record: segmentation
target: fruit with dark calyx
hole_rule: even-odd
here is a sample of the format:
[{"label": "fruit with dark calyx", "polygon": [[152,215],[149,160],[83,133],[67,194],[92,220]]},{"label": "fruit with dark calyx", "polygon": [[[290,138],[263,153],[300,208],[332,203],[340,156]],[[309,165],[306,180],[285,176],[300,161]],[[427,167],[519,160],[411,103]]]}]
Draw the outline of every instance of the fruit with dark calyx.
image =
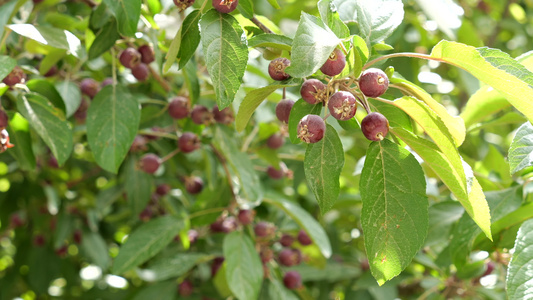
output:
[{"label": "fruit with dark calyx", "polygon": [[213,6],[218,12],[223,13],[229,13],[235,10],[238,4],[238,0],[212,0],[212,4]]},{"label": "fruit with dark calyx", "polygon": [[195,151],[201,147],[201,142],[198,136],[195,134],[191,132],[184,132],[180,137],[178,140],[178,146],[181,152],[188,153]]},{"label": "fruit with dark calyx", "polygon": [[381,114],[377,112],[373,112],[364,117],[361,123],[361,129],[365,137],[370,140],[375,141],[380,141],[384,139],[387,134],[389,130],[389,123],[386,117]]},{"label": "fruit with dark calyx", "polygon": [[54,65],[43,75],[46,77],[51,77],[57,74],[58,70],[57,66],[55,65]]},{"label": "fruit with dark calyx", "polygon": [[142,63],[140,63],[132,68],[132,73],[135,78],[139,81],[143,81],[147,80],[150,74],[150,72],[149,68],[146,64]]},{"label": "fruit with dark calyx", "polygon": [[330,55],[326,62],[324,64],[320,69],[325,75],[331,76],[335,76],[341,73],[343,70],[346,64],[346,59],[344,54],[340,49],[336,48]]},{"label": "fruit with dark calyx", "polygon": [[354,117],[357,109],[357,103],[356,99],[350,92],[344,91],[338,91],[329,98],[328,104],[328,108],[330,113],[334,118],[338,120],[345,121],[350,119]]},{"label": "fruit with dark calyx", "polygon": [[282,134],[276,133],[272,135],[267,139],[267,146],[272,149],[279,149],[285,143],[285,139]]},{"label": "fruit with dark calyx", "polygon": [[285,176],[285,172],[283,168],[281,167],[278,169],[274,168],[273,166],[269,166],[267,169],[267,173],[270,178],[277,180],[282,178]]},{"label": "fruit with dark calyx", "polygon": [[146,147],[147,142],[148,142],[146,137],[140,135],[136,135],[130,149],[131,152],[138,152],[147,150],[147,145]]},{"label": "fruit with dark calyx", "polygon": [[191,113],[191,119],[195,124],[202,125],[202,124],[206,125],[210,124],[212,119],[212,115],[210,111],[209,111],[207,107],[200,105],[195,105],[192,110]]},{"label": "fruit with dark calyx", "polygon": [[276,115],[279,121],[280,121],[284,123],[288,123],[290,113],[294,104],[294,101],[289,99],[283,99],[277,104],[276,109]]},{"label": "fruit with dark calyx", "polygon": [[228,233],[234,231],[238,226],[237,220],[234,217],[231,216],[227,217],[222,217],[218,219],[213,223],[210,226],[211,231],[217,233]]},{"label": "fruit with dark calyx", "polygon": [[216,257],[213,261],[211,265],[211,276],[214,277],[222,265],[225,259],[223,258],[225,257]]},{"label": "fruit with dark calyx", "polygon": [[66,257],[68,253],[68,246],[66,245],[64,245],[59,248],[55,249],[55,253],[60,257]]},{"label": "fruit with dark calyx", "polygon": [[297,238],[300,244],[306,246],[312,244],[313,242],[312,240],[304,230],[300,230],[298,234]]},{"label": "fruit with dark calyx", "polygon": [[140,162],[140,166],[143,171],[150,174],[154,174],[158,169],[161,164],[161,159],[156,155],[152,153],[147,153],[141,158]]},{"label": "fruit with dark calyx", "polygon": [[212,113],[215,121],[218,123],[227,125],[230,124],[234,121],[234,115],[232,111],[229,107],[227,107],[221,110],[219,110],[218,105],[215,105],[212,110]]},{"label": "fruit with dark calyx", "polygon": [[280,57],[275,59],[270,62],[268,69],[269,74],[271,78],[277,81],[282,81],[290,78],[290,75],[286,74],[284,69],[290,65],[290,61],[289,59]]},{"label": "fruit with dark calyx", "polygon": [[269,237],[274,235],[276,227],[271,223],[262,221],[262,222],[257,223],[254,228],[254,231],[257,237],[264,238]]},{"label": "fruit with dark calyx", "polygon": [[315,79],[308,79],[301,85],[300,93],[303,99],[310,104],[315,104],[325,102],[327,95],[327,86],[319,80]]},{"label": "fruit with dark calyx", "polygon": [[182,11],[191,6],[194,4],[195,0],[173,0],[174,4],[178,7],[179,11]]},{"label": "fruit with dark calyx", "polygon": [[82,93],[86,95],[90,98],[93,99],[100,89],[100,84],[93,79],[91,78],[84,78],[80,83],[80,89]]},{"label": "fruit with dark calyx", "polygon": [[147,64],[149,64],[155,60],[155,53],[153,48],[151,45],[145,44],[147,45],[143,45],[138,48],[138,52],[141,54],[141,62]]},{"label": "fruit with dark calyx", "polygon": [[3,79],[3,83],[11,87],[17,84],[21,83],[26,79],[26,75],[22,69],[18,66],[15,66],[13,70]]},{"label": "fruit with dark calyx", "polygon": [[184,280],[184,281],[180,283],[178,287],[179,295],[182,297],[187,297],[191,295],[193,291],[193,285],[191,281],[189,280]]},{"label": "fruit with dark calyx", "polygon": [[171,188],[172,187],[168,184],[164,183],[163,184],[159,184],[156,188],[155,193],[160,196],[164,196],[168,194],[170,192]]},{"label": "fruit with dark calyx", "polygon": [[0,130],[2,130],[6,128],[8,126],[9,122],[9,118],[6,111],[2,109],[0,109]]},{"label": "fruit with dark calyx", "polygon": [[141,53],[136,49],[132,47],[129,47],[124,50],[120,53],[119,60],[124,67],[131,69],[141,63]]},{"label": "fruit with dark calyx", "polygon": [[292,290],[300,288],[302,286],[302,282],[301,275],[296,271],[288,271],[284,276],[283,280],[285,287]]},{"label": "fruit with dark calyx", "polygon": [[202,179],[200,177],[194,176],[190,176],[192,177],[186,177],[185,180],[185,188],[189,194],[197,194],[201,192],[203,188],[204,184]]},{"label": "fruit with dark calyx", "polygon": [[256,213],[255,210],[241,209],[238,214],[238,218],[239,222],[243,225],[248,225],[252,223],[254,219]]},{"label": "fruit with dark calyx", "polygon": [[38,234],[34,237],[33,242],[33,244],[37,247],[42,247],[45,243],[46,242],[45,238],[42,234]]},{"label": "fruit with dark calyx", "polygon": [[190,111],[190,102],[188,98],[186,97],[180,96],[176,96],[178,97],[173,98],[169,104],[168,108],[168,112],[170,116],[174,119],[182,119],[188,116]]},{"label": "fruit with dark calyx", "polygon": [[143,222],[147,222],[152,218],[153,214],[152,209],[150,207],[146,207],[139,215],[139,220],[141,220]]},{"label": "fruit with dark calyx", "polygon": [[301,140],[307,143],[315,143],[320,141],[324,136],[326,128],[324,120],[318,115],[309,114],[303,117],[298,124],[297,129],[297,137]]},{"label": "fruit with dark calyx", "polygon": [[378,97],[382,95],[388,90],[389,80],[386,74],[380,69],[375,68],[371,68],[364,71],[361,75],[359,79],[359,87],[361,91],[365,96],[369,97],[374,98]]},{"label": "fruit with dark calyx", "polygon": [[283,234],[279,241],[281,245],[285,247],[289,247],[294,242],[295,238],[291,235],[287,234]]},{"label": "fruit with dark calyx", "polygon": [[260,257],[263,264],[265,264],[272,260],[274,258],[274,254],[272,250],[273,249],[267,248],[262,248],[260,252]]},{"label": "fruit with dark calyx", "polygon": [[295,266],[301,263],[302,257],[301,252],[297,249],[286,248],[282,249],[278,255],[278,259],[281,265],[290,267],[291,266]]},{"label": "fruit with dark calyx", "polygon": [[101,83],[101,88],[102,88],[108,85],[112,85],[113,83],[113,78],[108,78],[104,79]]}]

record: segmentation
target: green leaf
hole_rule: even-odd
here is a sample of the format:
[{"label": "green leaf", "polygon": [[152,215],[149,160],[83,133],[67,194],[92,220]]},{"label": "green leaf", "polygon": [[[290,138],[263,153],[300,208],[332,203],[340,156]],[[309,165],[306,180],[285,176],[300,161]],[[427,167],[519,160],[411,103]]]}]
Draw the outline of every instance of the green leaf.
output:
[{"label": "green leaf", "polygon": [[435,58],[439,60],[459,67],[470,73],[483,82],[491,86],[507,99],[513,106],[527,117],[531,121],[533,121],[533,104],[528,100],[533,98],[533,74],[522,65],[505,53],[499,50],[484,47],[480,48],[476,48],[462,44],[443,40],[436,45],[432,50],[431,57]]},{"label": "green leaf", "polygon": [[515,243],[513,256],[509,265],[509,269],[507,273],[506,288],[507,286],[507,296],[510,300],[519,299],[529,299],[533,298],[533,277],[531,277],[531,269],[533,258],[533,248],[530,247],[533,245],[533,219],[524,222],[519,228]]},{"label": "green leaf", "polygon": [[147,0],[146,2],[149,9],[152,14],[157,14],[161,12],[162,8],[162,6],[160,0]]},{"label": "green leaf", "polygon": [[267,0],[271,5],[272,6],[276,9],[280,9],[281,8],[277,2],[277,0]]},{"label": "green leaf", "polygon": [[289,269],[297,271],[301,274],[303,282],[311,281],[318,282],[328,282],[332,283],[345,280],[349,280],[354,279],[360,277],[362,272],[360,267],[347,264],[339,263],[332,261],[328,261],[324,268],[319,269],[308,264],[301,264],[296,266]]},{"label": "green leaf", "polygon": [[67,51],[63,49],[61,49],[51,48],[49,52],[42,60],[39,66],[39,74],[44,75],[54,66],[67,55]]},{"label": "green leaf", "polygon": [[331,30],[339,39],[344,39],[350,36],[350,31],[346,24],[341,20],[337,11],[337,8],[333,2],[333,0],[320,0],[317,4],[320,16],[322,20]]},{"label": "green leaf", "polygon": [[236,122],[236,130],[240,132],[240,131],[244,130],[250,119],[252,115],[259,105],[271,94],[275,91],[281,88],[297,86],[301,85],[302,81],[301,79],[291,79],[281,82],[275,82],[265,87],[255,89],[248,93],[246,95],[239,107],[235,122]]},{"label": "green leaf", "polygon": [[179,63],[179,68],[181,69],[184,67],[194,54],[199,44],[200,40],[200,33],[199,22],[202,15],[199,10],[195,10],[190,13],[187,16],[184,20],[181,29],[180,27],[181,37],[181,41],[179,49],[177,56]]},{"label": "green leaf", "polygon": [[32,289],[39,294],[44,294],[48,291],[51,281],[55,279],[59,276],[61,276],[61,261],[57,255],[48,247],[30,247],[29,254],[27,261],[27,265],[31,271],[28,272],[28,282]]},{"label": "green leaf", "polygon": [[55,84],[56,89],[59,93],[64,102],[66,109],[66,116],[67,118],[73,115],[79,107],[82,100],[81,92],[79,86],[73,82],[69,81],[60,81]]},{"label": "green leaf", "polygon": [[252,19],[254,16],[254,5],[252,1],[253,0],[240,0],[238,6],[239,11],[245,18]]},{"label": "green leaf", "polygon": [[309,144],[306,151],[304,162],[305,175],[309,186],[316,198],[322,214],[324,214],[332,208],[338,197],[340,189],[339,177],[344,165],[344,153],[341,141],[335,129],[331,126],[327,125],[326,131],[323,139],[317,143]]},{"label": "green leaf", "polygon": [[281,281],[277,279],[269,278],[268,291],[268,295],[269,299],[284,300],[297,300],[299,299],[291,290],[287,289]]},{"label": "green leaf", "polygon": [[17,61],[14,59],[8,56],[0,55],[0,78],[5,78],[14,68],[17,64]]},{"label": "green leaf", "polygon": [[509,149],[509,153],[508,157],[509,163],[511,170],[511,175],[516,173],[528,167],[533,166],[533,127],[530,122],[526,122],[518,129]]},{"label": "green leaf", "polygon": [[[478,227],[474,226],[474,223],[468,215],[464,214],[456,225],[452,231],[452,238],[449,245],[449,250],[454,264],[459,268],[466,264],[468,256],[476,237],[481,231]],[[485,192],[488,205],[490,208],[491,220],[496,221],[520,207],[522,200],[522,190],[520,186],[498,191]]]},{"label": "green leaf", "polygon": [[53,106],[61,110],[65,115],[66,109],[65,104],[61,96],[58,92],[53,84],[46,80],[42,79],[32,79],[27,82],[26,85],[31,91],[39,94],[44,97],[51,102]]},{"label": "green leaf", "polygon": [[80,40],[73,34],[69,31],[51,27],[26,24],[15,24],[6,26],[18,34],[36,41],[42,44],[55,48],[68,50],[71,54],[80,58],[82,49]]},{"label": "green leaf", "polygon": [[290,139],[293,144],[297,144],[301,142],[297,135],[297,126],[300,120],[305,116],[309,114],[314,114],[319,115],[322,109],[322,105],[319,104],[317,105],[310,104],[303,99],[299,99],[299,100],[295,102],[290,112],[288,125],[289,129],[289,135]]},{"label": "green leaf", "polygon": [[176,292],[177,286],[175,280],[169,280],[171,281],[159,282],[152,285],[145,286],[137,293],[135,295],[131,300],[144,300],[148,299],[169,300],[176,300]]},{"label": "green leaf", "polygon": [[169,215],[153,219],[147,223],[143,224],[130,234],[126,242],[122,245],[118,254],[115,259],[112,270],[113,274],[121,274],[143,263],[151,258],[168,245],[179,232],[183,226],[183,222],[172,216]]},{"label": "green leaf", "polygon": [[421,88],[413,83],[403,79],[393,77],[390,79],[392,84],[405,93],[416,98],[417,99],[422,101],[437,114],[444,123],[448,129],[448,130],[454,139],[456,145],[460,146],[464,141],[466,134],[465,124],[462,118],[458,116],[452,117],[444,106],[436,101],[431,95]]},{"label": "green leaf", "polygon": [[386,281],[396,276],[409,265],[412,259],[423,245],[427,235],[428,227],[428,205],[426,193],[426,184],[423,171],[415,157],[406,150],[386,139],[380,142],[373,142],[369,147],[361,176],[360,187],[363,204],[361,215],[367,256],[369,260],[371,272],[379,285],[383,285]]},{"label": "green leaf", "polygon": [[444,241],[448,242],[449,233],[454,223],[461,218],[464,212],[464,209],[461,204],[456,201],[445,201],[436,203],[429,207],[429,225],[428,236],[424,246],[431,246]]},{"label": "green leaf", "polygon": [[157,259],[150,263],[148,267],[141,272],[150,274],[150,281],[160,281],[165,280],[170,278],[179,277],[185,274],[195,266],[200,263],[207,260],[210,256],[205,254],[197,253],[178,253],[168,257],[164,257]]},{"label": "green leaf", "polygon": [[463,118],[466,127],[468,128],[477,123],[482,121],[486,118],[491,116],[504,109],[510,106],[510,104],[500,93],[489,86],[484,86],[471,96],[468,101],[460,116]]},{"label": "green leaf", "polygon": [[182,36],[181,34],[183,27],[180,27],[174,38],[171,43],[167,53],[165,57],[166,60],[163,67],[163,72],[166,73],[169,71],[176,59],[180,49]]},{"label": "green leaf", "polygon": [[183,70],[183,75],[189,92],[189,96],[192,103],[197,103],[198,99],[200,95],[200,86],[199,79],[197,73],[197,68],[196,61],[190,59]]},{"label": "green leaf", "polygon": [[263,191],[260,180],[249,157],[244,153],[242,153],[235,143],[234,131],[229,129],[227,126],[217,126],[215,145],[218,150],[225,156],[226,162],[229,166],[229,170],[232,175],[233,186],[236,199],[240,206],[249,206],[253,207],[259,205],[263,196]]},{"label": "green leaf", "polygon": [[284,70],[291,76],[300,78],[309,76],[315,73],[326,61],[332,52],[341,41],[319,18],[302,12],[298,27],[292,44],[291,59],[291,64]]},{"label": "green leaf", "polygon": [[284,211],[302,228],[306,231],[309,236],[318,247],[325,258],[329,258],[332,254],[331,244],[325,231],[319,223],[305,210],[298,205],[285,199],[284,196],[270,191],[265,195],[265,201],[278,207]]},{"label": "green leaf", "polygon": [[16,160],[19,166],[22,170],[29,171],[35,170],[36,164],[36,159],[32,149],[31,137],[29,131],[29,124],[27,120],[22,117],[19,113],[12,114],[14,115],[9,115],[10,119],[7,129],[9,133],[10,137],[10,142],[16,146],[8,151]]},{"label": "green leaf", "polygon": [[[8,24],[10,22],[11,16],[15,9],[16,3],[17,5],[18,0],[13,0],[7,3],[3,3],[0,7],[0,40],[3,36],[4,30],[4,26]],[[6,77],[1,75],[1,72],[0,77],[2,78]],[[2,64],[0,61],[0,66],[2,66]]]},{"label": "green leaf", "polygon": [[131,156],[126,162],[123,173],[124,175],[124,186],[127,196],[129,206],[132,212],[133,218],[137,218],[140,213],[144,210],[151,198],[153,184],[151,175],[139,169],[137,165],[138,159],[137,157]]},{"label": "green leaf", "polygon": [[137,25],[139,21],[141,12],[141,8],[142,0],[102,0],[108,7],[116,18],[118,25],[118,31],[123,35],[133,37],[137,30]]},{"label": "green leaf", "polygon": [[403,111],[397,107],[379,101],[371,98],[367,99],[371,106],[375,108],[379,112],[385,116],[389,122],[390,128],[395,128],[399,127],[409,131],[413,131],[412,125],[411,118]]},{"label": "green leaf", "polygon": [[92,44],[89,50],[89,59],[93,59],[98,57],[103,54],[111,48],[120,37],[120,35],[118,32],[116,20],[112,19],[111,21],[104,25],[100,31],[96,35],[95,39]]},{"label": "green leaf", "polygon": [[231,290],[236,297],[241,300],[257,299],[260,291],[263,279],[263,267],[259,256],[251,239],[241,231],[235,231],[225,236],[223,244],[223,250],[226,266],[226,276],[228,284]]},{"label": "green leaf", "polygon": [[392,128],[392,132],[405,142],[412,149],[416,152],[437,175],[456,197],[475,222],[490,239],[491,235],[490,226],[491,222],[489,207],[479,184],[475,178],[469,192],[457,170],[448,158],[438,149],[437,145],[428,140],[419,137],[401,128]]},{"label": "green leaf", "polygon": [[26,94],[20,94],[17,100],[17,107],[19,111],[28,121],[32,127],[39,135],[50,149],[57,160],[59,165],[63,165],[65,161],[69,158],[73,147],[73,137],[71,129],[65,118],[64,114],[60,109],[56,108],[45,98],[37,94],[28,93]]},{"label": "green leaf", "polygon": [[215,90],[216,98],[219,109],[227,108],[233,101],[236,93],[243,81],[242,80],[246,68],[248,57],[248,48],[246,44],[246,37],[243,30],[235,18],[229,14],[222,14],[213,9],[210,10],[201,17],[200,25],[202,33],[201,39],[208,72],[210,76]]},{"label": "green leaf", "polygon": [[[341,14],[341,18],[346,15],[357,16],[356,20],[359,25],[359,32],[361,36],[366,42],[369,45],[381,42],[391,35],[394,30],[402,23],[404,14],[402,0],[360,0],[355,3],[349,4],[349,8],[351,9],[355,8],[355,11],[349,11]],[[351,2],[346,0],[344,1],[336,1],[342,4],[336,6],[341,9],[343,2]],[[343,21],[350,21],[347,19],[343,19]],[[352,17],[348,19],[354,19]]]},{"label": "green leaf", "polygon": [[293,40],[287,36],[276,34],[264,33],[266,34],[260,34],[253,37],[248,40],[248,46],[253,48],[262,47],[266,47],[275,48],[287,51],[291,51],[292,47]]},{"label": "green leaf", "polygon": [[108,85],[101,90],[94,98],[89,108],[87,115],[87,134],[88,142],[97,163],[104,169],[113,173],[117,173],[119,167],[128,152],[137,132],[140,120],[140,106],[136,98],[121,86]]},{"label": "green leaf", "polygon": [[96,232],[84,231],[81,246],[81,251],[88,257],[90,261],[104,270],[107,270],[110,264],[111,260],[109,255],[109,251],[106,243],[102,236]]}]

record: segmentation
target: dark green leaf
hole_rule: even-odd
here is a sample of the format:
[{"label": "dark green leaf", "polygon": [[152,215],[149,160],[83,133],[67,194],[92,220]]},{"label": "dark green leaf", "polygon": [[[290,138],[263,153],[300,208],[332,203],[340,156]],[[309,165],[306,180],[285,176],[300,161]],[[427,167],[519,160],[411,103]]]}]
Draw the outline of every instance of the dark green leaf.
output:
[{"label": "dark green leaf", "polygon": [[172,66],[176,59],[179,51],[180,50],[181,40],[182,38],[181,33],[183,29],[183,25],[178,31],[175,36],[171,43],[167,53],[165,57],[166,60],[163,67],[163,72],[168,72]]},{"label": "dark green leaf", "polygon": [[126,242],[122,245],[113,265],[112,272],[116,274],[121,274],[143,263],[158,253],[170,243],[179,232],[183,226],[183,222],[172,216],[169,215],[153,219],[147,223],[143,224],[130,234]]},{"label": "dark green leaf", "polygon": [[508,157],[509,163],[511,170],[511,174],[514,174],[528,167],[533,166],[533,127],[530,122],[526,122],[518,129],[509,149],[509,153]]},{"label": "dark green leaf", "polygon": [[42,60],[39,66],[39,74],[44,75],[54,66],[56,66],[58,62],[62,59],[67,55],[67,51],[63,49],[61,49],[51,48],[49,52]]},{"label": "dark green leaf", "polygon": [[227,108],[233,101],[236,93],[243,81],[242,80],[246,68],[248,57],[248,48],[246,44],[245,35],[243,30],[236,19],[231,14],[222,14],[213,9],[203,15],[200,22],[200,26],[202,31],[201,39],[208,72],[212,80],[213,86],[215,90],[216,98],[219,109]]},{"label": "dark green leaf", "polygon": [[446,201],[437,203],[429,207],[429,224],[428,237],[425,246],[429,246],[442,241],[448,241],[449,232],[452,226],[456,221],[460,219],[465,209],[456,201]]},{"label": "dark green leaf", "polygon": [[291,51],[292,45],[293,40],[287,36],[275,34],[266,33],[264,34],[260,34],[253,37],[248,40],[248,46],[253,48],[260,47],[268,47],[280,49],[288,51]]},{"label": "dark green leaf", "polygon": [[75,35],[68,31],[46,26],[39,26],[28,24],[15,24],[6,26],[9,28],[20,35],[21,35],[36,41],[42,44],[56,48],[68,50],[73,55],[77,57],[81,55],[82,48],[80,40]]},{"label": "dark green leaf", "polygon": [[268,0],[268,1],[275,9],[279,9],[281,8],[277,2],[277,0]]},{"label": "dark green leaf", "polygon": [[319,115],[322,109],[322,105],[319,104],[317,105],[310,104],[301,98],[300,100],[296,101],[290,113],[288,125],[289,129],[289,136],[292,143],[296,144],[301,142],[297,135],[297,126],[301,119],[308,114],[314,114]]},{"label": "dark green leaf", "polygon": [[73,115],[79,107],[82,100],[81,92],[79,86],[73,82],[69,81],[60,81],[55,84],[56,90],[58,91],[62,98],[66,107],[66,116],[67,118]]},{"label": "dark green leaf", "polygon": [[236,297],[241,300],[257,299],[260,291],[263,279],[263,269],[260,257],[255,248],[254,244],[250,238],[241,231],[235,231],[225,236],[223,244],[223,251],[225,259],[226,269],[226,276],[228,284],[231,290]]},{"label": "dark green leaf", "polygon": [[194,54],[199,44],[200,40],[200,33],[199,22],[202,15],[199,10],[195,10],[190,13],[187,16],[184,20],[182,26],[180,30],[181,34],[181,41],[179,49],[177,56],[179,63],[179,68],[181,69],[184,67]]},{"label": "dark green leaf", "polygon": [[140,120],[140,106],[136,98],[121,86],[108,85],[101,90],[94,98],[89,108],[87,115],[87,134],[88,142],[97,163],[104,169],[111,172],[116,173],[120,165],[124,159],[134,139],[137,132]]},{"label": "dark green leaf", "polygon": [[344,164],[344,153],[341,141],[335,129],[331,126],[327,125],[325,134],[323,139],[317,143],[309,144],[306,151],[304,163],[305,175],[309,186],[316,198],[322,214],[324,214],[332,208],[338,197],[340,188],[339,178]]},{"label": "dark green leaf", "polygon": [[139,21],[141,12],[141,8],[142,0],[102,0],[108,7],[116,18],[118,25],[118,31],[123,35],[133,37],[137,30],[137,25]]},{"label": "dark green leaf", "polygon": [[533,259],[533,248],[530,246],[533,245],[533,218],[523,223],[518,232],[515,243],[513,256],[510,262],[506,280],[507,294],[509,300],[516,300],[529,299],[533,298],[533,280],[531,274],[531,266]]},{"label": "dark green leaf", "polygon": [[16,113],[10,116],[10,120],[7,129],[9,133],[10,137],[10,142],[16,146],[8,151],[16,160],[19,166],[22,170],[29,171],[35,170],[36,162],[35,156],[32,149],[31,137],[29,131],[29,124],[27,120],[23,118],[20,114]]},{"label": "dark green leaf", "polygon": [[428,205],[426,193],[426,184],[423,171],[415,157],[406,150],[386,139],[380,142],[373,142],[369,147],[361,176],[360,187],[363,206],[361,214],[366,250],[372,274],[380,286],[397,275],[410,264],[410,262],[423,245],[427,235],[428,227]]},{"label": "dark green leaf", "polygon": [[282,282],[276,279],[274,279],[270,278],[268,286],[268,293],[269,299],[284,300],[298,300],[299,298],[290,290],[286,288]]},{"label": "dark green leaf", "polygon": [[349,280],[357,278],[361,275],[361,269],[352,265],[337,263],[329,260],[324,269],[320,269],[306,264],[301,264],[295,267],[292,267],[291,270],[297,271],[301,274],[303,282],[311,281],[320,282],[326,281],[327,282],[336,282],[344,280]]},{"label": "dark green leaf", "polygon": [[109,251],[107,245],[105,241],[99,233],[88,231],[84,231],[82,238],[81,251],[91,260],[89,261],[106,271],[110,264],[111,260],[109,255]]},{"label": "dark green leaf", "polygon": [[139,169],[138,164],[138,159],[132,155],[126,162],[124,169],[124,186],[127,196],[129,206],[132,212],[133,217],[136,218],[143,211],[150,200],[152,192],[152,186],[153,184],[151,175]]},{"label": "dark green leaf", "polygon": [[[155,283],[155,284],[143,287],[131,300],[144,300],[148,299],[167,300],[172,300],[176,299],[176,293],[177,285],[174,279],[169,281]],[[181,299],[181,297],[178,298]]]},{"label": "dark green leaf", "polygon": [[26,83],[27,87],[33,92],[40,94],[51,102],[53,106],[61,110],[65,115],[66,111],[65,104],[61,96],[56,89],[53,84],[46,80],[40,79],[33,79]]},{"label": "dark green leaf", "polygon": [[346,25],[340,18],[333,0],[320,0],[318,3],[318,7],[321,19],[336,35],[339,39],[344,39],[350,36],[350,30]]},{"label": "dark green leaf", "polygon": [[112,20],[102,27],[102,28],[96,35],[95,39],[92,44],[89,50],[89,59],[93,59],[98,57],[110,49],[120,37],[120,34],[118,33],[116,20],[112,18]]},{"label": "dark green leaf", "polygon": [[17,61],[14,59],[8,56],[0,55],[0,78],[5,78],[13,69],[17,64]]},{"label": "dark green leaf", "polygon": [[51,281],[57,278],[57,276],[61,275],[60,266],[61,262],[59,258],[52,250],[47,247],[32,247],[29,254],[28,263],[29,270],[28,275],[28,281],[33,290],[40,294],[43,294],[47,292],[50,285]]},{"label": "dark green leaf", "polygon": [[27,93],[29,94],[21,94],[17,100],[17,107],[19,111],[28,121],[32,127],[39,135],[50,149],[57,160],[59,165],[63,165],[65,161],[69,158],[73,147],[73,139],[72,132],[68,123],[65,118],[64,114],[60,109],[56,108],[45,98],[37,94]]},{"label": "dark green leaf", "polygon": [[332,253],[331,245],[326,233],[320,224],[306,211],[296,204],[285,199],[282,195],[271,192],[269,192],[265,197],[265,201],[277,206],[287,213],[298,225],[306,231],[313,241],[318,247],[325,258],[329,258]]},{"label": "dark green leaf", "polygon": [[245,18],[252,19],[254,16],[254,5],[252,1],[253,0],[240,0],[238,6],[239,11]]},{"label": "dark green leaf", "polygon": [[[4,30],[4,26],[8,24],[10,22],[10,18],[13,12],[18,1],[19,0],[11,0],[10,2],[2,4],[0,7],[0,38],[4,37],[3,36]],[[0,78],[3,78],[2,74],[0,72]],[[0,61],[0,66],[2,66],[2,64]]]},{"label": "dark green leaf", "polygon": [[151,281],[158,281],[165,280],[170,278],[182,276],[195,266],[200,263],[204,261],[211,256],[199,253],[178,253],[168,257],[164,257],[155,260],[145,269],[141,272],[149,272]]},{"label": "dark green leaf", "polygon": [[239,110],[236,117],[236,128],[238,132],[244,130],[250,119],[252,115],[259,105],[271,94],[275,91],[281,88],[286,87],[297,86],[301,85],[301,79],[291,79],[281,82],[275,82],[265,87],[253,90],[247,94],[239,106]]},{"label": "dark green leaf", "polygon": [[197,68],[196,61],[192,60],[188,60],[190,61],[185,65],[185,67],[183,70],[183,75],[188,89],[190,94],[189,95],[192,104],[193,103],[197,103],[198,99],[200,95],[200,86],[198,77],[197,72]]},{"label": "dark green leaf", "polygon": [[313,74],[323,65],[330,55],[340,42],[340,39],[318,18],[303,12],[292,44],[291,59],[291,65],[284,70],[292,76],[300,78],[309,76]]}]

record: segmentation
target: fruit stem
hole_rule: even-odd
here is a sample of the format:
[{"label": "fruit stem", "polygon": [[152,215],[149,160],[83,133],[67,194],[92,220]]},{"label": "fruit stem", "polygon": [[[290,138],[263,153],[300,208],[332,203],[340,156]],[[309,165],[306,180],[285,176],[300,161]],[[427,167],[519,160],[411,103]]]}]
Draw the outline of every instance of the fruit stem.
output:
[{"label": "fruit stem", "polygon": [[161,137],[168,138],[176,140],[178,140],[178,137],[175,135],[163,132],[154,131],[148,130],[141,130],[140,129],[139,134],[144,135],[156,136]]},{"label": "fruit stem", "polygon": [[249,19],[262,30],[266,33],[271,33],[269,34],[275,33],[271,30],[254,16],[253,17]]},{"label": "fruit stem", "polygon": [[282,98],[283,99],[287,98],[286,97],[286,87],[283,87]]},{"label": "fruit stem", "polygon": [[217,208],[213,208],[204,210],[194,213],[190,214],[188,217],[189,220],[194,218],[209,214],[220,212],[221,212],[227,209],[226,207],[219,207]]},{"label": "fruit stem", "polygon": [[150,66],[148,66],[150,71],[154,77],[161,85],[166,92],[169,92],[171,89],[169,85],[154,69]]},{"label": "fruit stem", "polygon": [[161,163],[163,163],[171,158],[180,152],[180,150],[181,149],[177,148],[176,149],[165,156],[161,159]]},{"label": "fruit stem", "polygon": [[433,60],[442,62],[446,62],[443,59],[435,58],[429,55],[425,54],[406,52],[402,52],[404,53],[395,53],[382,56],[368,62],[364,65],[362,69],[363,71],[377,62],[391,58],[400,57],[408,57],[425,59],[429,60]]},{"label": "fruit stem", "polygon": [[8,37],[12,31],[12,30],[6,27],[6,31],[1,41],[0,42],[0,49],[2,49]]},{"label": "fruit stem", "polygon": [[90,0],[82,0],[82,2],[86,3],[89,7],[93,8],[97,6],[97,5],[94,1]]}]

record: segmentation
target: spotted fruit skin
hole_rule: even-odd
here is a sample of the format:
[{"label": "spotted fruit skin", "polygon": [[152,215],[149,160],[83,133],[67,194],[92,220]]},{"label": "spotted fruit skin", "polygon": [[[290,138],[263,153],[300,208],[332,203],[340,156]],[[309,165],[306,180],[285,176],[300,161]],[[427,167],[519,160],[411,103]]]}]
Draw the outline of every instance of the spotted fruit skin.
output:
[{"label": "spotted fruit skin", "polygon": [[13,70],[2,80],[5,84],[11,87],[15,85],[15,84],[22,83],[26,79],[26,75],[23,70],[19,66],[15,66]]},{"label": "spotted fruit skin", "polygon": [[319,80],[315,79],[308,79],[301,85],[300,93],[303,99],[310,104],[315,104],[325,102],[327,95],[327,86]]},{"label": "spotted fruit skin", "polygon": [[132,47],[129,47],[124,50],[123,50],[119,56],[119,60],[124,67],[131,69],[141,63],[141,53],[136,49]]},{"label": "spotted fruit skin", "polygon": [[326,128],[324,120],[318,115],[309,114],[303,117],[298,124],[297,129],[297,137],[301,140],[307,143],[315,143],[320,141],[324,136]]},{"label": "spotted fruit skin", "polygon": [[218,12],[223,13],[229,13],[235,10],[238,4],[238,0],[212,0],[212,4],[213,6]]},{"label": "spotted fruit skin", "polygon": [[331,96],[328,102],[328,108],[330,113],[335,119],[345,121],[353,118],[357,110],[357,102],[354,96],[349,92],[343,91],[339,91]]},{"label": "spotted fruit skin", "polygon": [[287,99],[283,99],[277,104],[275,112],[278,119],[279,120],[284,123],[288,123],[290,113],[295,102],[293,100]]},{"label": "spotted fruit skin", "polygon": [[271,78],[277,81],[282,81],[290,78],[289,74],[285,73],[285,69],[290,65],[290,60],[286,58],[281,57],[275,59],[270,62],[268,70],[269,74]]},{"label": "spotted fruit skin", "polygon": [[346,64],[346,58],[344,54],[340,49],[336,48],[330,55],[329,57],[320,70],[326,75],[331,76],[335,76],[341,73],[343,70]]},{"label": "spotted fruit skin", "polygon": [[388,88],[389,80],[386,74],[380,69],[375,68],[371,68],[364,71],[361,75],[359,79],[359,87],[361,91],[365,96],[373,98],[378,97],[384,94]]},{"label": "spotted fruit skin", "polygon": [[372,112],[363,119],[361,123],[361,128],[364,135],[367,139],[374,141],[380,141],[384,139],[387,134],[389,130],[389,123],[386,117],[381,114],[377,112]]},{"label": "spotted fruit skin", "polygon": [[174,4],[177,6],[180,11],[182,11],[191,6],[194,4],[195,0],[173,0]]}]

